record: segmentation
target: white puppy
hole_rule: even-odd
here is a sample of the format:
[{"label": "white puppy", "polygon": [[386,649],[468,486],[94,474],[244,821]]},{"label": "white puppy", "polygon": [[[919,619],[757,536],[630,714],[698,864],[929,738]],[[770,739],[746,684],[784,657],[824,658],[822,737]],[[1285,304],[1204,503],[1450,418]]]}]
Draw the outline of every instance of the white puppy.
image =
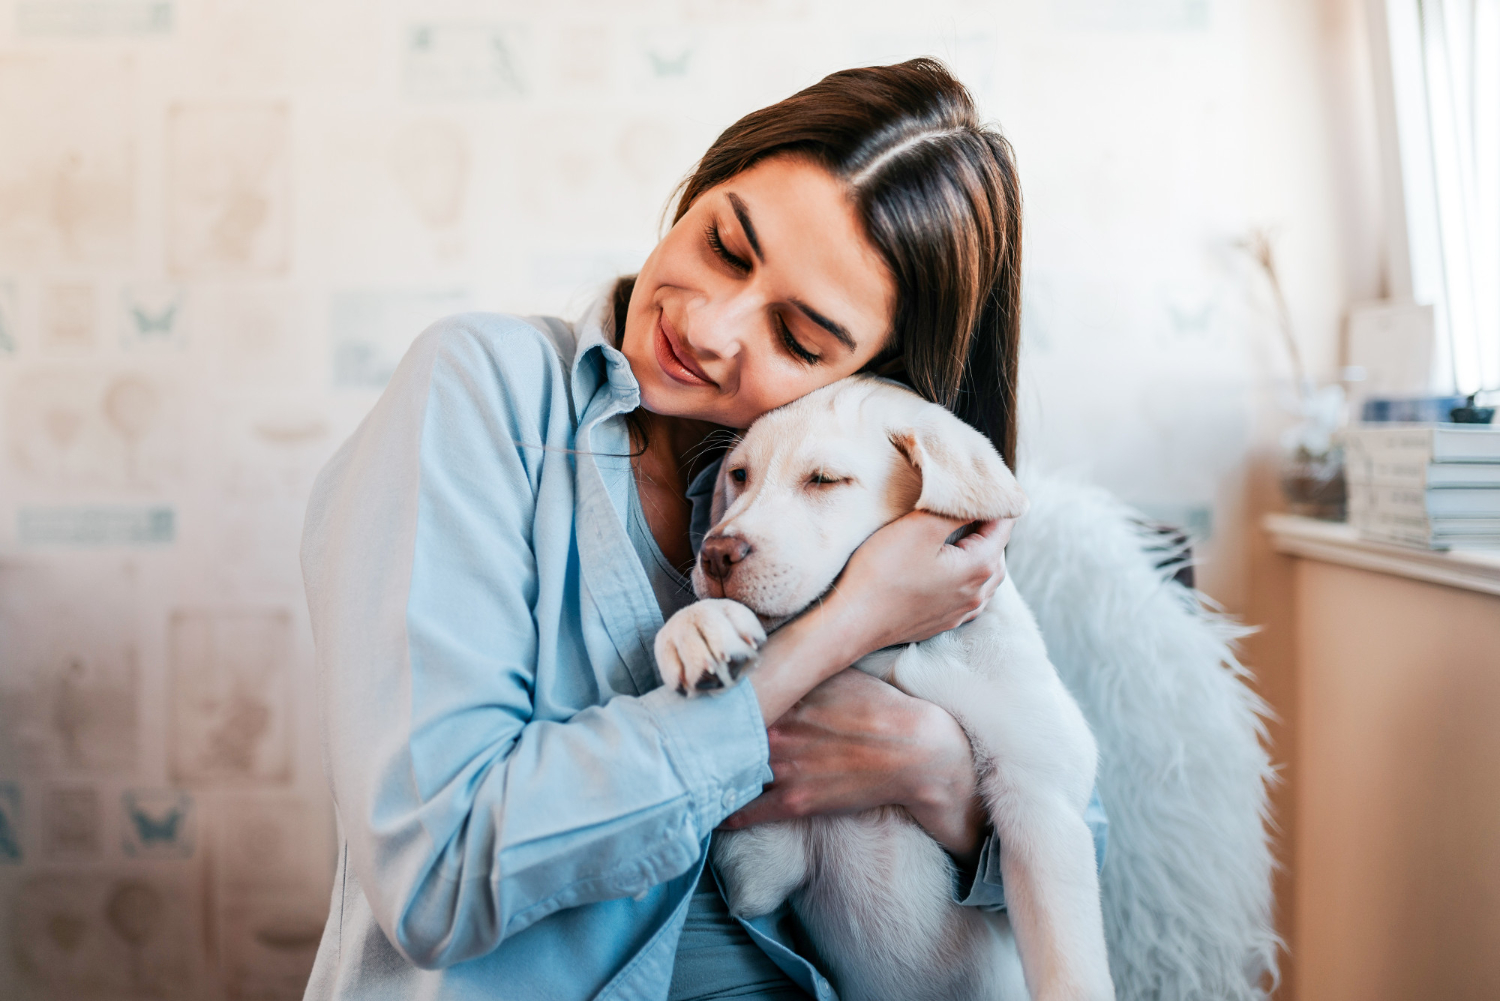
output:
[{"label": "white puppy", "polygon": [[[1112,999],[1092,838],[1083,817],[1094,779],[1098,751],[1086,722],[1050,663],[1035,620],[1008,578],[978,617],[953,631],[863,658],[856,667],[949,711],[969,733],[981,776],[981,790],[999,838],[1008,917],[953,904],[951,863],[945,852],[900,808],[765,824],[717,836],[715,852],[732,913],[748,918],[770,912],[789,897],[843,1001],[997,999],[1051,1001]],[[988,439],[943,409],[889,382],[860,377],[843,380],[761,418],[723,461],[714,499],[715,526],[702,546],[692,580],[701,601],[673,615],[656,638],[656,657],[664,682],[691,696],[732,686],[765,634],[827,593],[852,552],[879,527],[915,509],[968,520],[1018,516],[1027,501]]]}]

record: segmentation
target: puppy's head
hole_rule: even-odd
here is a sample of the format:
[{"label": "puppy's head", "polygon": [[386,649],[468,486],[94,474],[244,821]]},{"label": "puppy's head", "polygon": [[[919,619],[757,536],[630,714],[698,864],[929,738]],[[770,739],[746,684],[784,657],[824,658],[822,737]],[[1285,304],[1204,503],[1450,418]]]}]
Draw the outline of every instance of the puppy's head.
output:
[{"label": "puppy's head", "polygon": [[760,418],[722,462],[714,498],[714,527],[704,540],[692,578],[699,597],[727,597],[745,604],[771,626],[796,614],[828,590],[855,549],[878,528],[915,509],[971,521],[1020,515],[1027,504],[1018,484],[986,437],[944,409],[895,384],[867,377],[853,377],[833,384]]}]

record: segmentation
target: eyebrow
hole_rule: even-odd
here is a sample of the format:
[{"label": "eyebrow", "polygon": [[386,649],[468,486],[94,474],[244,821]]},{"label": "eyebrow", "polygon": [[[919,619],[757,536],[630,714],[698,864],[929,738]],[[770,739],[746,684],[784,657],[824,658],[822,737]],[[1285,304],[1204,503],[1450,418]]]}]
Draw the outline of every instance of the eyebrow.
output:
[{"label": "eyebrow", "polygon": [[[857,343],[846,327],[820,313],[800,300],[792,299],[791,302],[809,319],[829,332],[847,349],[851,351],[857,350]],[[756,257],[764,264],[765,258],[747,208],[743,200],[736,193],[728,192],[727,198],[737,218]]]},{"label": "eyebrow", "polygon": [[818,312],[814,309],[798,299],[791,299],[792,304],[812,321],[829,332],[843,345],[851,351],[857,350],[857,344],[854,338],[844,326]]},{"label": "eyebrow", "polygon": [[738,220],[756,257],[764,263],[765,259],[754,227],[750,219],[747,207],[741,198],[731,191],[727,197]]}]

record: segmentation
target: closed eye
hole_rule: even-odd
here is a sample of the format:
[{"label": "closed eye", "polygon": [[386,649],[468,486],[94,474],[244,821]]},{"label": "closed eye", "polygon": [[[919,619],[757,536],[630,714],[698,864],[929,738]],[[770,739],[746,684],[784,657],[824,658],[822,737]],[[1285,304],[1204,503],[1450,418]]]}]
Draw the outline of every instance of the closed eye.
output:
[{"label": "closed eye", "polygon": [[783,318],[778,315],[775,320],[779,336],[786,350],[800,361],[806,364],[813,365],[820,362],[821,356],[807,350],[794,336]]},{"label": "closed eye", "polygon": [[852,483],[852,477],[843,477],[823,472],[818,472],[809,477],[808,484],[812,486],[828,486]]},{"label": "closed eye", "polygon": [[719,258],[732,269],[741,274],[747,274],[751,269],[750,262],[733,253],[724,245],[716,218],[706,226],[705,237],[710,247]]}]

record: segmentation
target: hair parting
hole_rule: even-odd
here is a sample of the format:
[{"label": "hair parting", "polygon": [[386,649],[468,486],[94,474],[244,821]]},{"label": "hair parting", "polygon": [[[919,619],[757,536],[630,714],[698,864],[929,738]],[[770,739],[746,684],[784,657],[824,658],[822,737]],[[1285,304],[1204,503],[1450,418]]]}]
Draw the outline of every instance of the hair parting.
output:
[{"label": "hair parting", "polygon": [[[1012,147],[998,131],[979,120],[971,95],[937,60],[921,58],[898,64],[839,71],[782,101],[746,115],[723,132],[679,188],[673,223],[705,192],[771,156],[797,156],[809,159],[845,182],[868,237],[890,269],[896,286],[896,303],[890,342],[865,370],[901,381],[929,400],[943,404],[989,437],[1009,464],[1015,465],[1017,382],[1021,310],[1022,198]],[[616,288],[616,316],[623,317],[634,279],[621,279]],[[643,443],[645,428],[633,425]]]}]

